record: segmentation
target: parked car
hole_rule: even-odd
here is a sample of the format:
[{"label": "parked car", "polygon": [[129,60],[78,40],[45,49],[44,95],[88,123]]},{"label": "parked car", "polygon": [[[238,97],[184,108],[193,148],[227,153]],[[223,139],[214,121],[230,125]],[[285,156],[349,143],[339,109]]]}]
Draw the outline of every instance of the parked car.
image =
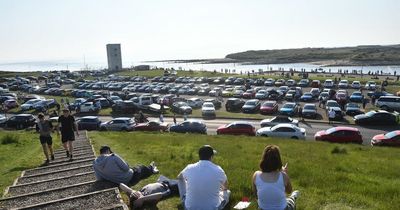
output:
[{"label": "parked car", "polygon": [[303,87],[308,87],[310,82],[309,79],[301,79],[298,84],[298,86]]},{"label": "parked car", "polygon": [[257,136],[272,137],[278,137],[296,139],[305,139],[306,135],[305,129],[303,128],[299,128],[298,126],[291,124],[282,123],[272,127],[263,127],[259,129],[258,129],[256,134]]},{"label": "parked car", "polygon": [[338,88],[348,88],[349,84],[348,80],[341,80],[338,85]]},{"label": "parked car", "polygon": [[195,108],[199,108],[202,107],[202,106],[204,102],[202,99],[198,98],[191,98],[187,100],[187,104],[193,109]]},{"label": "parked car", "polygon": [[306,104],[303,106],[302,113],[302,117],[304,118],[308,118],[315,119],[317,116],[317,109],[316,104]]},{"label": "parked car", "polygon": [[399,147],[400,145],[400,130],[394,130],[396,131],[389,132],[385,134],[379,134],[374,136],[371,141],[371,145],[374,146],[390,146]]},{"label": "parked car", "polygon": [[17,115],[12,116],[5,122],[5,126],[8,128],[24,129],[30,127],[34,126],[36,122],[36,120],[32,114],[19,114]]},{"label": "parked car", "polygon": [[78,108],[77,112],[82,113],[97,112],[99,111],[99,107],[95,106],[96,105],[92,102],[86,102],[82,104],[81,103],[79,110]]},{"label": "parked car", "polygon": [[275,86],[280,86],[285,85],[285,82],[287,82],[283,79],[279,79],[275,82]]},{"label": "parked car", "polygon": [[314,100],[314,97],[312,93],[311,92],[307,92],[305,93],[300,97],[300,101],[309,102]]},{"label": "parked car", "polygon": [[330,88],[330,89],[335,87],[335,85],[332,79],[329,79],[325,80],[325,81],[323,85],[324,88]]},{"label": "parked car", "polygon": [[214,104],[215,109],[220,109],[222,105],[222,102],[220,100],[213,98],[209,99],[205,99],[204,102],[210,102]]},{"label": "parked car", "polygon": [[396,96],[382,96],[376,100],[375,105],[377,107],[384,110],[394,110],[399,111],[400,109],[400,97]]},{"label": "parked car", "polygon": [[214,104],[210,102],[205,102],[202,107],[202,116],[205,117],[214,117],[216,116]]},{"label": "parked car", "polygon": [[34,109],[34,104],[35,104],[42,101],[44,99],[31,99],[29,100],[23,104],[21,105],[21,109],[22,111],[26,111]]},{"label": "parked car", "polygon": [[6,126],[5,125],[5,124],[7,120],[7,117],[6,119],[5,115],[0,114],[0,127]]},{"label": "parked car", "polygon": [[286,85],[290,87],[293,86],[297,85],[296,84],[296,81],[292,79],[288,79],[290,80],[287,80]]},{"label": "parked car", "polygon": [[370,111],[364,114],[362,114],[354,116],[354,120],[356,124],[361,125],[397,125],[397,120],[395,115],[386,111],[382,110],[377,110],[379,111]]},{"label": "parked car", "polygon": [[267,99],[268,95],[268,94],[267,90],[262,89],[260,90],[255,94],[255,98],[261,100]]},{"label": "parked car", "polygon": [[293,116],[297,114],[298,110],[298,105],[296,103],[288,102],[284,104],[279,111],[280,114],[282,115]]},{"label": "parked car", "polygon": [[268,78],[264,83],[265,86],[274,86],[275,84],[275,80],[271,78]]},{"label": "parked car", "polygon": [[112,105],[112,111],[118,113],[127,113],[127,114],[131,113],[135,113],[136,109],[136,107],[133,101],[127,100],[118,102],[117,103]]},{"label": "parked car", "polygon": [[243,113],[257,113],[259,111],[261,104],[259,100],[257,99],[253,99],[251,100],[245,101],[247,102],[243,105],[242,110]]},{"label": "parked car", "polygon": [[279,124],[286,123],[292,124],[297,126],[299,125],[299,121],[290,117],[286,116],[277,116],[269,119],[265,119],[260,122],[260,126],[263,127],[271,127]]},{"label": "parked car", "polygon": [[254,98],[256,93],[253,89],[248,89],[250,90],[246,90],[243,94],[242,97],[245,98],[250,99]]},{"label": "parked car", "polygon": [[376,82],[374,81],[368,81],[365,85],[365,89],[370,90],[375,90],[376,88]]},{"label": "parked car", "polygon": [[314,98],[318,98],[318,97],[320,94],[320,89],[318,88],[312,88],[310,91],[310,92]]},{"label": "parked car", "polygon": [[225,106],[226,110],[226,111],[230,112],[241,111],[242,108],[245,103],[245,101],[237,98],[231,98],[227,99]]},{"label": "parked car", "polygon": [[338,102],[334,100],[327,100],[326,105],[326,110],[328,110],[333,107],[336,107],[340,109],[341,108]]},{"label": "parked car", "polygon": [[98,116],[85,116],[77,120],[77,125],[79,130],[99,130],[102,122],[100,120]]},{"label": "parked car", "polygon": [[134,130],[137,131],[167,131],[169,128],[169,124],[167,123],[163,123],[155,121],[151,121],[144,123],[140,123],[136,124]]},{"label": "parked car", "polygon": [[217,130],[217,135],[227,134],[230,135],[244,135],[255,136],[255,128],[251,123],[247,122],[239,121],[235,121],[237,122],[232,122],[232,123],[220,126]]},{"label": "parked car", "polygon": [[13,99],[9,99],[5,101],[4,100],[3,105],[8,109],[12,109],[18,107],[19,105],[17,101],[18,100]]},{"label": "parked car", "polygon": [[363,114],[365,113],[360,110],[360,106],[358,104],[354,103],[347,103],[345,106],[345,111],[346,115],[353,116],[361,114]]},{"label": "parked car", "polygon": [[194,133],[207,134],[207,128],[205,124],[202,121],[190,119],[188,120],[183,122],[175,125],[171,125],[170,128],[170,132],[187,133]]},{"label": "parked car", "polygon": [[354,91],[351,95],[349,99],[350,101],[354,102],[358,102],[362,103],[364,99],[364,95],[359,91]]},{"label": "parked car", "polygon": [[109,121],[102,123],[101,122],[100,129],[102,131],[133,131],[135,126],[135,122],[130,118],[125,117],[121,117],[119,118],[115,118]]},{"label": "parked car", "polygon": [[336,127],[330,128],[329,129],[317,132],[314,137],[316,141],[325,141],[339,143],[355,143],[362,144],[363,140],[362,141],[362,136],[360,132],[357,128],[349,127],[340,126]]},{"label": "parked car", "polygon": [[192,109],[186,102],[182,102],[182,101],[180,102],[176,102],[172,104],[171,108],[172,112],[180,114],[190,114],[192,113]]},{"label": "parked car", "polygon": [[361,88],[361,84],[360,81],[353,81],[351,85],[352,88],[355,89],[360,89]]},{"label": "parked car", "polygon": [[263,114],[273,114],[277,112],[278,110],[278,105],[276,101],[267,101],[263,102],[260,108],[260,113]]},{"label": "parked car", "polygon": [[320,88],[321,87],[321,83],[320,80],[313,80],[311,84],[311,87],[314,88]]}]

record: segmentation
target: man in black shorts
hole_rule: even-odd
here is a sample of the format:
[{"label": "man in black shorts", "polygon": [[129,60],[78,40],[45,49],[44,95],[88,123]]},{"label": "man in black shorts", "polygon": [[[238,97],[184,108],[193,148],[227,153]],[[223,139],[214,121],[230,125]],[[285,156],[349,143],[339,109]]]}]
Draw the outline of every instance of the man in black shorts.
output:
[{"label": "man in black shorts", "polygon": [[70,116],[70,111],[64,107],[63,111],[63,115],[59,116],[58,121],[58,123],[56,127],[58,136],[59,134],[59,126],[61,123],[61,140],[63,144],[64,149],[66,150],[66,154],[70,159],[71,162],[73,159],[73,141],[75,140],[74,129],[75,131],[77,136],[79,136],[77,125],[73,116],[71,114]]},{"label": "man in black shorts", "polygon": [[42,165],[48,165],[50,161],[49,158],[49,151],[51,155],[51,160],[54,160],[54,154],[52,146],[52,141],[51,132],[53,131],[53,127],[50,121],[46,120],[43,113],[39,113],[38,116],[39,120],[36,124],[36,131],[40,133],[40,137],[39,135],[41,146],[42,144],[43,151],[45,155],[46,159],[45,163]]}]

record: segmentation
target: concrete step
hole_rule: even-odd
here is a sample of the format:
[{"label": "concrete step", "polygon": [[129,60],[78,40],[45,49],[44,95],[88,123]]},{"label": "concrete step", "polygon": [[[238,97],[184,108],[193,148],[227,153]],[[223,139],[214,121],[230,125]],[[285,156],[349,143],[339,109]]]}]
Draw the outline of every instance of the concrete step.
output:
[{"label": "concrete step", "polygon": [[37,192],[23,195],[18,195],[13,197],[9,197],[4,199],[0,199],[0,206],[6,209],[26,206],[33,205],[45,202],[48,202],[61,199],[88,193],[106,189],[114,188],[119,185],[109,182],[101,181],[102,182],[96,181],[89,181],[91,182],[86,182],[68,186],[64,187]]},{"label": "concrete step", "polygon": [[91,163],[88,165],[75,167],[73,168],[69,168],[56,171],[48,172],[40,174],[38,174],[30,176],[25,176],[18,178],[17,183],[18,184],[24,184],[47,180],[52,179],[63,177],[68,177],[73,175],[80,174],[93,171],[93,167]]},{"label": "concrete step", "polygon": [[[84,146],[74,147],[74,151],[79,150],[88,150],[90,149],[91,151],[92,147],[90,145],[86,145]],[[65,151],[62,147],[61,149],[59,149],[55,151],[54,150],[54,154],[63,153],[65,153]]]},{"label": "concrete step", "polygon": [[85,182],[92,181],[96,180],[94,173],[95,172],[87,172],[89,173],[84,173],[70,176],[66,177],[62,177],[53,179],[46,180],[33,183],[25,184],[21,184],[15,185],[8,187],[5,193],[8,196],[12,196],[21,195],[25,194],[38,192],[67,186]]},{"label": "concrete step", "polygon": [[20,208],[15,208],[18,209],[43,210],[74,209],[105,209],[108,207],[112,207],[123,204],[118,188],[113,188],[85,194],[66,198],[52,201],[50,202],[33,205]]},{"label": "concrete step", "polygon": [[129,210],[129,207],[125,204],[118,204],[120,205],[116,205],[108,206],[109,207],[98,209],[101,210]]},{"label": "concrete step", "polygon": [[[70,163],[69,158],[66,157],[66,155],[63,157],[59,157],[54,160],[55,161],[50,161],[50,165],[55,165],[63,163]],[[75,162],[76,161],[84,159],[93,158],[94,160],[95,156],[92,154],[83,154],[81,155],[74,155],[73,157]]]},{"label": "concrete step", "polygon": [[[91,148],[75,149],[74,147],[73,154],[80,153],[89,153],[93,154],[94,153],[92,149],[93,148]],[[64,156],[66,156],[66,152],[65,150],[61,150],[61,151],[54,152],[55,157]]]},{"label": "concrete step", "polygon": [[22,177],[25,176],[29,176],[36,175],[48,172],[56,171],[65,169],[70,168],[72,168],[80,166],[89,165],[93,163],[94,159],[95,158],[89,158],[87,159],[75,160],[71,162],[69,162],[58,164],[51,165],[37,168],[28,170],[26,170],[22,173]]},{"label": "concrete step", "polygon": [[[89,154],[94,155],[93,151],[91,150],[82,150],[84,151],[80,150],[82,151],[73,151],[73,156],[74,158],[80,156]],[[58,154],[55,154],[55,159],[64,158],[66,158],[67,157],[65,152],[63,155],[62,153]]]}]

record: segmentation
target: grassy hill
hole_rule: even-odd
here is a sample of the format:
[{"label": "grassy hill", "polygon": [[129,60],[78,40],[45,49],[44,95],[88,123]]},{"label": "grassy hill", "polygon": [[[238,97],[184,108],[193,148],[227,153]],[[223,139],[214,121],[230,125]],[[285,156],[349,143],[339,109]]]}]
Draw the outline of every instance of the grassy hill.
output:
[{"label": "grassy hill", "polygon": [[309,48],[287,49],[265,50],[253,50],[242,52],[229,54],[225,57],[230,62],[247,62],[261,64],[294,63],[302,63],[317,62],[329,65],[400,65],[400,45],[389,45],[385,46],[375,45],[367,45],[365,46],[329,48]]},{"label": "grassy hill", "polygon": [[[258,169],[258,164],[264,147],[269,144],[277,144],[281,149],[283,161],[289,163],[289,172],[294,188],[300,190],[302,194],[298,201],[298,209],[395,209],[398,205],[400,182],[399,176],[400,160],[399,150],[395,148],[374,148],[366,146],[352,145],[343,145],[315,142],[226,136],[210,136],[183,134],[131,133],[106,132],[108,133],[90,132],[90,136],[97,151],[100,145],[106,144],[110,145],[113,151],[119,154],[131,164],[142,163],[148,163],[153,160],[157,162],[161,173],[173,179],[188,164],[198,161],[197,150],[201,145],[209,144],[219,151],[214,161],[223,167],[228,177],[230,188],[232,192],[230,209],[244,196],[250,197],[253,202],[250,209],[256,209],[256,204],[251,189],[251,177],[254,171]],[[175,209],[180,205],[177,197],[158,203],[158,209]],[[135,189],[156,180],[156,175],[138,184]]]}]

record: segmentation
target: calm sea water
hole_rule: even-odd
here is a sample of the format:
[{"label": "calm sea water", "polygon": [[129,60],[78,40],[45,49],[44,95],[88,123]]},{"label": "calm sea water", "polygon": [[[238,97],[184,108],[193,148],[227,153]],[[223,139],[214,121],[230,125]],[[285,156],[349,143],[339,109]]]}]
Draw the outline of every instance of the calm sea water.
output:
[{"label": "calm sea water", "polygon": [[[353,70],[363,71],[363,73],[381,71],[392,74],[396,71],[399,75],[400,71],[400,66],[350,66],[328,67],[324,67],[317,65],[302,63],[280,64],[258,65],[246,65],[234,63],[213,64],[197,63],[186,63],[164,62],[139,62],[133,63],[131,63],[122,65],[125,67],[129,67],[135,65],[142,65],[142,64],[166,68],[173,68],[179,70],[199,70],[224,72],[237,73],[245,73],[254,71],[256,72],[263,71],[267,71],[271,69],[275,70],[282,69],[287,71],[290,69],[294,69],[298,70],[303,69],[309,71],[321,68],[327,72],[336,72],[339,70],[347,70],[350,72]],[[58,62],[50,61],[43,61],[39,62],[32,62],[0,63],[0,71],[39,71],[62,70],[68,70],[75,71],[88,69],[89,70],[98,70],[107,68],[107,62],[91,62],[86,64],[86,65],[81,62],[67,61]]]}]

